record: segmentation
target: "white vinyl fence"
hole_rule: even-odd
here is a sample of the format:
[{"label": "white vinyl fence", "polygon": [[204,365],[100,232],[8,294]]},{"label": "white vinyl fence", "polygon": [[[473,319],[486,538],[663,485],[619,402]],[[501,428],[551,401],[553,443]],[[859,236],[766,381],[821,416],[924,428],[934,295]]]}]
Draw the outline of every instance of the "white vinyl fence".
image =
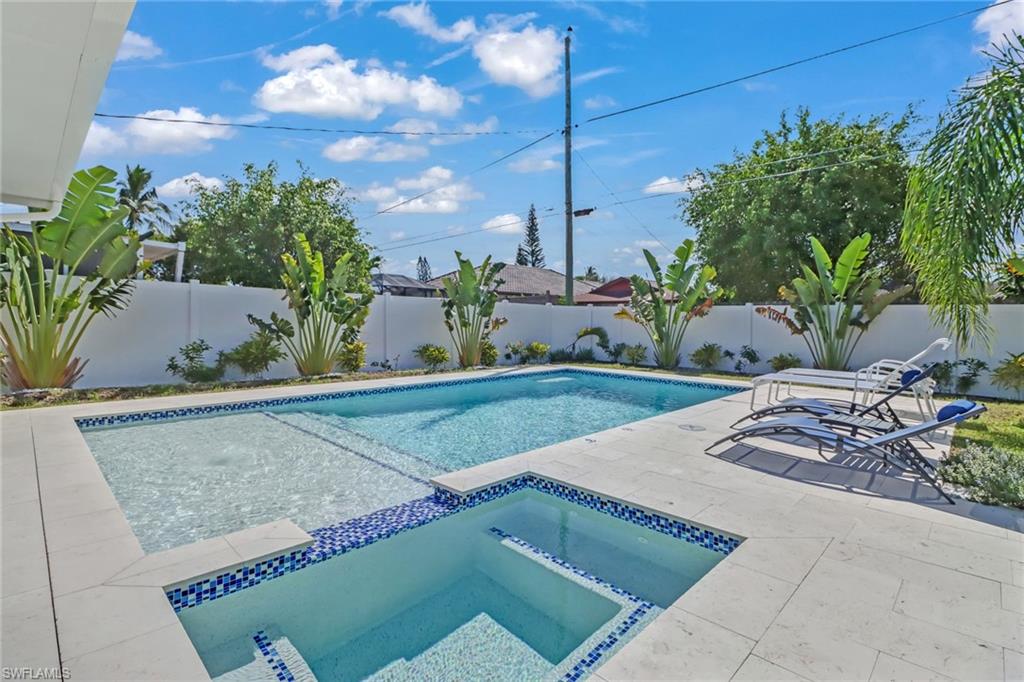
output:
[{"label": "white vinyl fence", "polygon": [[[245,319],[248,313],[267,319],[272,311],[291,316],[279,290],[203,284],[138,281],[130,307],[113,318],[97,317],[79,347],[79,355],[89,360],[80,387],[167,383],[174,380],[164,369],[168,358],[187,342],[202,338],[216,351],[230,349],[247,338],[253,329]],[[376,297],[361,337],[368,344],[367,363],[389,359],[402,369],[421,366],[412,350],[423,342],[453,347],[442,319],[441,300],[384,295]],[[500,302],[495,313],[510,321],[492,337],[500,351],[509,341],[541,341],[555,348],[567,346],[583,326],[603,326],[613,342],[650,344],[642,329],[630,321],[614,319],[615,307],[534,305]],[[683,364],[688,365],[690,352],[709,340],[737,353],[745,343],[755,348],[763,360],[750,371],[768,372],[767,359],[782,352],[795,353],[810,367],[810,356],[802,339],[791,335],[785,327],[755,314],[753,305],[718,305],[704,318],[695,319],[690,325],[682,346]],[[932,325],[926,307],[918,305],[895,305],[886,310],[859,342],[851,364],[856,368],[881,358],[908,358],[947,332]],[[978,358],[994,366],[1010,352],[1024,352],[1024,305],[993,305],[990,318],[995,330],[991,353],[982,344],[961,355]],[[296,373],[288,360],[273,365],[268,377],[288,377]],[[985,374],[974,391],[983,395],[1002,395],[991,387]],[[952,348],[944,359],[954,360],[959,357]]]}]

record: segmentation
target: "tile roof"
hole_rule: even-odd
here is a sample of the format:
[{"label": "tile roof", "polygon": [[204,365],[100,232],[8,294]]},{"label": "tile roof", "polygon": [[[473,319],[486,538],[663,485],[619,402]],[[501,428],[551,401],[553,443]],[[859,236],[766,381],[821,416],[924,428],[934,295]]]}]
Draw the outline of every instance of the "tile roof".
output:
[{"label": "tile roof", "polygon": [[[560,295],[564,293],[565,281],[565,275],[549,268],[538,268],[513,264],[506,264],[497,277],[504,282],[497,288],[498,294],[513,295],[543,295],[547,294]],[[584,282],[576,280],[574,284],[574,297],[590,292],[596,285],[592,282]],[[454,271],[430,280],[429,284],[439,287],[443,287],[442,279],[454,275]]]}]

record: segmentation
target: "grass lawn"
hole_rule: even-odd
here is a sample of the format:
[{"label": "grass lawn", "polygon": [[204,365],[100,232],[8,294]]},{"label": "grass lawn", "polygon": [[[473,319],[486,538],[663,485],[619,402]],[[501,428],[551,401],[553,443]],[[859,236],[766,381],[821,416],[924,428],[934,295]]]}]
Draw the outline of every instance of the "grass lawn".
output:
[{"label": "grass lawn", "polygon": [[983,400],[988,410],[978,418],[964,422],[957,427],[953,442],[954,449],[960,449],[966,446],[969,442],[985,446],[998,448],[1018,453],[1024,456],[1024,402]]}]

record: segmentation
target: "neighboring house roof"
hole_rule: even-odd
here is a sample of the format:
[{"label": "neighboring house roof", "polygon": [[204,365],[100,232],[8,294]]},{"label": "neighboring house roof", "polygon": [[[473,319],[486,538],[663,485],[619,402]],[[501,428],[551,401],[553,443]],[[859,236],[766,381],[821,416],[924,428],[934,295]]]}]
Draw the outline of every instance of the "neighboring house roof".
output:
[{"label": "neighboring house roof", "polygon": [[[504,282],[495,290],[501,295],[516,296],[563,295],[565,287],[565,275],[549,268],[540,268],[510,264],[506,264],[497,277]],[[574,293],[574,298],[589,292],[594,288],[595,283],[591,282],[574,281],[573,289]],[[428,283],[443,289],[443,278],[455,275],[454,271],[433,279]]]},{"label": "neighboring house roof", "polygon": [[425,283],[413,278],[404,275],[385,273],[377,273],[372,275],[372,283],[374,287],[414,289],[421,289],[435,291],[440,287],[435,286],[430,283]]},{"label": "neighboring house roof", "polygon": [[630,280],[626,277],[619,277],[600,284],[587,293],[576,298],[576,302],[580,304],[625,304],[629,302],[631,293],[631,287]]}]

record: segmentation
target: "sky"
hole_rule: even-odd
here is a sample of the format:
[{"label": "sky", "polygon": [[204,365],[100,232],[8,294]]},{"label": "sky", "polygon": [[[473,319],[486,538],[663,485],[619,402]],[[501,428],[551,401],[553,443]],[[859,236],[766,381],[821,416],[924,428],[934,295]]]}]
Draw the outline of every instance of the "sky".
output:
[{"label": "sky", "polygon": [[[694,232],[679,219],[678,198],[693,170],[727,160],[777,123],[781,112],[807,105],[814,116],[900,114],[912,103],[922,117],[918,132],[929,129],[957,87],[985,67],[984,47],[1010,29],[1024,33],[1024,0],[794,68],[647,109],[588,123],[588,118],[710,84],[978,7],[961,2],[516,2],[442,2],[397,4],[329,0],[322,2],[150,2],[138,1],[97,109],[99,113],[369,131],[365,134],[276,131],[95,118],[78,166],[103,164],[119,170],[138,163],[151,170],[161,199],[177,207],[196,182],[215,187],[240,174],[244,163],[278,163],[282,178],[295,178],[300,161],[317,177],[335,177],[345,186],[359,227],[384,260],[383,271],[414,275],[418,256],[426,256],[436,276],[454,268],[456,249],[476,261],[489,254],[510,262],[522,237],[522,220],[531,204],[536,205],[547,265],[564,272],[563,125],[563,37],[572,26],[573,191],[575,208],[597,207],[591,215],[574,220],[575,272],[592,265],[606,277],[644,271],[642,248],[662,255]],[[477,133],[460,136],[383,135],[373,131]],[[493,162],[550,132],[551,137],[504,161]],[[380,215],[373,215],[428,190],[437,190]]]}]

